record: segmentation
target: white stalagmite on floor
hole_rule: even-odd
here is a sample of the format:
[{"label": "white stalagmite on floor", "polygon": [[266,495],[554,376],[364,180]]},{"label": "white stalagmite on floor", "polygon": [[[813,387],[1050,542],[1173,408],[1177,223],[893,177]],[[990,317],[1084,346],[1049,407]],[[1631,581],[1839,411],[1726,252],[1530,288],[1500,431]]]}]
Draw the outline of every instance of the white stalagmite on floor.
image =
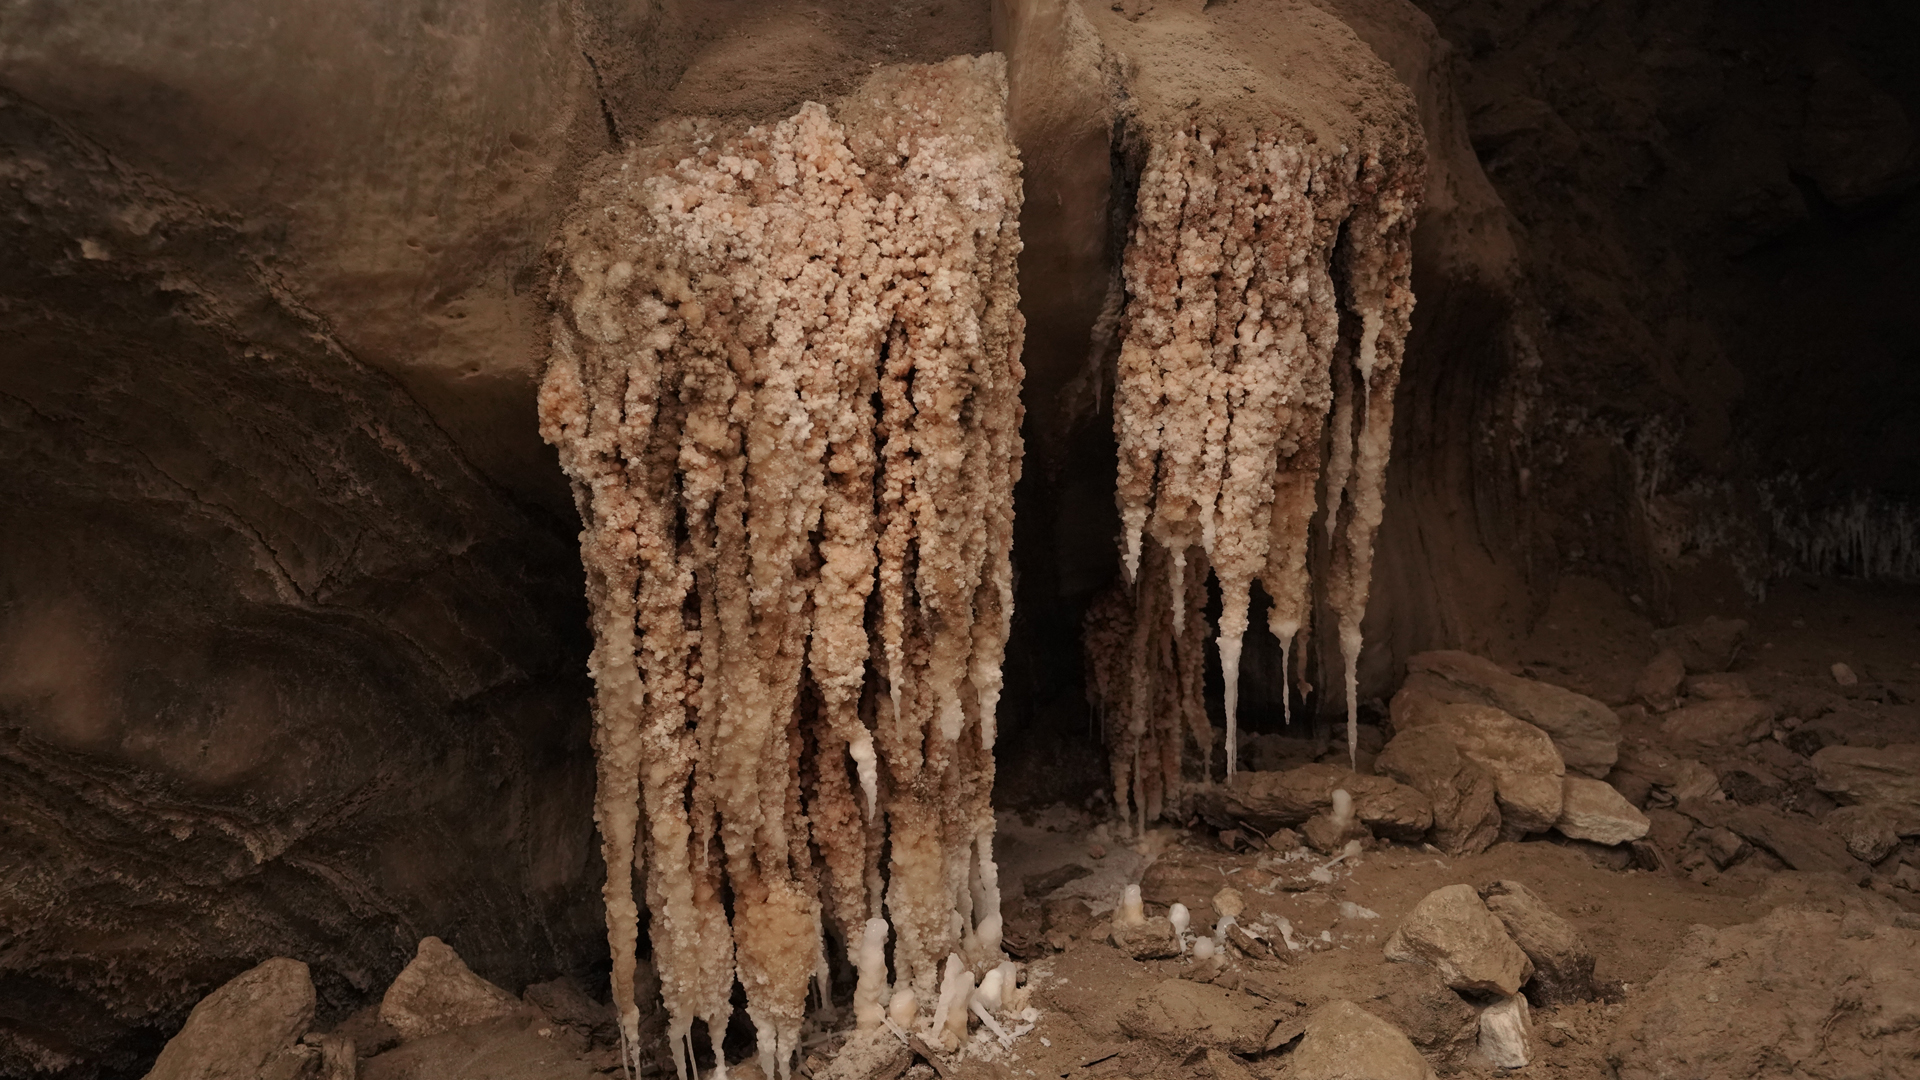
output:
[{"label": "white stalagmite on floor", "polygon": [[[1217,640],[1224,683],[1227,777],[1237,770],[1238,676],[1254,582],[1271,600],[1267,626],[1302,668],[1314,601],[1310,567],[1324,563],[1323,595],[1337,625],[1346,671],[1350,748],[1355,720],[1355,677],[1392,423],[1393,398],[1411,313],[1411,234],[1422,174],[1420,151],[1404,137],[1356,147],[1190,124],[1148,139],[1124,270],[1126,286],[1115,397],[1124,565],[1131,592],[1090,616],[1125,627],[1132,640],[1087,638],[1094,697],[1108,718],[1116,803],[1151,821],[1180,778],[1182,730],[1160,722],[1162,688],[1198,681],[1199,649],[1154,649],[1155,635],[1179,641],[1207,599],[1204,590],[1173,605],[1211,567],[1222,601]],[[1311,525],[1317,515],[1325,521],[1327,554],[1316,560]],[[1121,671],[1131,675],[1135,688],[1108,685]]]},{"label": "white stalagmite on floor", "polygon": [[1003,61],[985,57],[882,70],[833,110],[810,102],[790,119],[737,133],[683,121],[599,172],[563,236],[552,358],[541,393],[542,431],[575,484],[593,627],[598,797],[615,999],[627,1039],[638,1037],[632,986],[642,916],[630,883],[644,873],[647,927],[681,1074],[691,1066],[691,1025],[703,1020],[718,1059],[736,978],[744,986],[766,1076],[789,1075],[811,981],[824,971],[829,932],[858,970],[861,1022],[878,1024],[889,928],[896,1002],[936,1000],[942,959],[961,949],[978,965],[998,963],[999,894],[991,847],[994,717],[1011,606],[1012,489],[1020,468],[1019,166],[1005,133]]}]

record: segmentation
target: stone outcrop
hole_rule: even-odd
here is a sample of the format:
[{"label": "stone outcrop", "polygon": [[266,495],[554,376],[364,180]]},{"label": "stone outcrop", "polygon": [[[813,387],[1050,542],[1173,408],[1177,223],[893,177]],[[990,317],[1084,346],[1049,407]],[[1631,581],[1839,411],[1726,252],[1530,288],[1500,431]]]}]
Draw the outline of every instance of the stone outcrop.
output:
[{"label": "stone outcrop", "polygon": [[504,1019],[522,1012],[521,1002],[510,993],[476,975],[452,948],[434,936],[421,940],[415,957],[391,984],[381,1002],[379,1017],[406,1038],[415,1039]]},{"label": "stone outcrop", "polygon": [[312,1048],[298,1044],[314,1018],[315,993],[306,964],[291,959],[275,957],[227,982],[194,1007],[184,1027],[167,1043],[145,1080],[258,1080],[269,1077],[296,1078],[316,1055]]},{"label": "stone outcrop", "polygon": [[1616,761],[1621,729],[1619,719],[1609,707],[1593,698],[1550,684],[1513,675],[1492,662],[1462,651],[1439,651],[1418,654],[1408,660],[1409,677],[1406,686],[1445,703],[1475,704],[1495,707],[1548,733],[1568,769],[1597,779],[1605,776]]}]

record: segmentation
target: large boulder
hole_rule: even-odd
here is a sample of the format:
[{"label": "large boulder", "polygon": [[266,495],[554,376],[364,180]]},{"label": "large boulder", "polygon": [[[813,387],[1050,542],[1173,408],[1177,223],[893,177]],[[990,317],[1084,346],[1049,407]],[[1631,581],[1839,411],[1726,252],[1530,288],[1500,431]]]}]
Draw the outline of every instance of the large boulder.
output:
[{"label": "large boulder", "polygon": [[1543,1008],[1592,999],[1594,995],[1593,973],[1596,959],[1576,930],[1527,887],[1517,881],[1499,880],[1479,890],[1484,903],[1534,965],[1534,975],[1525,987],[1529,1000]]},{"label": "large boulder", "polygon": [[1308,1016],[1305,1036],[1288,1059],[1288,1080],[1433,1080],[1435,1073],[1402,1031],[1348,1000],[1329,1002]]},{"label": "large boulder", "polygon": [[1489,848],[1498,838],[1501,821],[1494,778],[1490,772],[1461,753],[1452,735],[1442,726],[1431,725],[1399,731],[1375,760],[1376,772],[1421,792],[1431,802],[1433,823],[1429,840],[1448,855],[1476,854]]},{"label": "large boulder", "polygon": [[423,1038],[459,1028],[475,1026],[513,1017],[523,1009],[519,1000],[505,990],[479,977],[467,967],[455,950],[436,937],[426,937],[419,944],[415,957],[393,982],[383,998],[378,1016],[408,1039]]},{"label": "large boulder", "polygon": [[1649,831],[1649,821],[1645,814],[1631,804],[1616,788],[1604,782],[1577,776],[1566,776],[1561,814],[1555,825],[1555,830],[1570,838],[1610,845],[1626,843],[1642,838]]},{"label": "large boulder", "polygon": [[1557,686],[1512,675],[1492,662],[1462,651],[1437,651],[1418,654],[1410,658],[1407,685],[1445,703],[1489,705],[1538,727],[1551,737],[1567,768],[1597,779],[1605,777],[1615,763],[1622,725],[1614,711],[1598,700]]},{"label": "large boulder", "polygon": [[1858,746],[1828,746],[1813,755],[1812,762],[1817,787],[1842,801],[1851,803],[1884,802],[1920,807],[1920,743],[1899,743],[1877,748]]},{"label": "large boulder", "polygon": [[1492,777],[1503,826],[1520,833],[1545,832],[1558,821],[1562,809],[1565,767],[1553,742],[1544,731],[1496,708],[1480,705],[1456,704],[1440,706],[1422,714],[1431,726],[1444,732],[1462,756],[1486,770]]},{"label": "large boulder", "polygon": [[1377,835],[1403,841],[1418,841],[1432,824],[1432,808],[1427,796],[1413,788],[1383,776],[1364,776],[1333,764],[1312,764],[1277,773],[1242,771],[1221,795],[1223,812],[1229,817],[1248,822],[1265,831],[1300,825],[1333,805],[1332,791],[1344,788],[1352,798],[1355,817]]},{"label": "large boulder", "polygon": [[1607,1053],[1621,1080],[1740,1080],[1767,1076],[1910,1077],[1920,1050],[1920,934],[1862,917],[1780,907],[1758,922],[1718,929],[1698,928],[1685,941],[1678,956],[1652,980],[1639,1000],[1638,1016],[1628,1016]]},{"label": "large boulder", "polygon": [[1533,973],[1533,964],[1470,885],[1458,884],[1430,892],[1402,922],[1385,944],[1384,951],[1388,960],[1423,964],[1436,970],[1447,985],[1456,990],[1509,995],[1517,994]]},{"label": "large boulder", "polygon": [[316,999],[307,964],[287,958],[273,958],[245,972],[215,990],[192,1010],[184,1027],[166,1045],[145,1080],[260,1080],[267,1077],[295,1077],[317,1053],[298,1044],[313,1020]]}]

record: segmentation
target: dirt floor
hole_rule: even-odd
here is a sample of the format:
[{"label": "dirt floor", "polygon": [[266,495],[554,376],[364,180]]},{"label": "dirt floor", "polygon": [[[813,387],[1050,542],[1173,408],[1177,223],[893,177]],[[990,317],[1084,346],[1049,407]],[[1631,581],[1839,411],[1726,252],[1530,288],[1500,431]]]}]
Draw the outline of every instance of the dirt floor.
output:
[{"label": "dirt floor", "polygon": [[[1518,882],[1573,928],[1595,960],[1592,1000],[1533,1007],[1531,1077],[1650,1077],[1635,1064],[1681,1036],[1641,1053],[1660,1021],[1729,1047],[1685,1075],[1734,1077],[1779,1057],[1788,1040],[1773,1029],[1742,1035],[1713,991],[1692,992],[1688,964],[1730,971],[1744,959],[1713,933],[1763,935],[1776,906],[1802,909],[1795,917],[1832,920],[1832,942],[1797,931],[1812,959],[1769,945],[1762,995],[1736,1007],[1756,1024],[1817,1023],[1819,1046],[1796,1057],[1804,1077],[1900,1076],[1906,1043],[1867,1058],[1837,1056],[1828,1043],[1855,1045],[1846,1017],[1863,1013],[1869,1035],[1920,1027],[1920,998],[1906,1006],[1913,1020],[1875,1020],[1884,1006],[1811,986],[1804,994],[1811,1020],[1795,1020],[1800,980],[1847,986],[1907,986],[1885,974],[1829,970],[1847,941],[1911,956],[1920,945],[1920,847],[1910,837],[1873,864],[1851,861],[1837,835],[1817,852],[1828,872],[1793,868],[1813,855],[1756,842],[1730,861],[1706,857],[1708,830],[1656,793],[1644,800],[1653,831],[1639,844],[1606,847],[1545,834],[1456,858],[1428,846],[1376,842],[1337,862],[1303,847],[1290,829],[1266,837],[1245,828],[1163,823],[1138,839],[1120,836],[1102,804],[1001,812],[996,850],[1005,897],[1005,949],[1022,963],[1030,1010],[1004,1017],[1005,1040],[977,1025],[959,1054],[915,1061],[907,1076],[1142,1080],[1161,1077],[1301,1077],[1293,1054],[1308,1016],[1325,1003],[1347,1000],[1402,1030],[1441,1077],[1503,1075],[1477,1051],[1480,1000],[1447,988],[1429,968],[1387,960],[1384,943],[1422,899],[1443,886]],[[1821,747],[1920,741],[1920,589],[1814,580],[1784,582],[1757,608],[1725,602],[1750,628],[1731,672],[1776,713],[1771,730],[1720,750],[1676,744],[1634,688],[1655,649],[1654,628],[1635,603],[1577,578],[1562,586],[1531,637],[1502,659],[1510,669],[1595,695],[1622,714],[1625,756],[1659,753],[1696,760],[1721,780],[1721,791],[1679,808],[1752,809],[1816,827],[1837,805],[1813,786],[1805,757]],[[451,1076],[591,1077],[620,1071],[605,1012],[566,1019],[547,1007],[535,1020],[457,1032],[394,1049],[360,1017],[361,1075],[389,1080]],[[1182,903],[1192,919],[1182,955],[1137,960],[1112,940],[1113,911],[1127,886],[1139,884],[1149,918]],[[833,1061],[848,1017],[836,1008],[818,1014],[802,1067],[808,1077],[852,1077]],[[1227,887],[1245,904],[1223,964],[1194,958],[1192,941],[1213,927]],[[1851,687],[1835,682],[1835,662],[1856,673]],[[732,1065],[732,1077],[758,1077],[755,1065]],[[1675,1009],[1675,993],[1701,1011]],[[1322,753],[1344,765],[1343,746]],[[1715,959],[1716,939],[1734,952]]]}]

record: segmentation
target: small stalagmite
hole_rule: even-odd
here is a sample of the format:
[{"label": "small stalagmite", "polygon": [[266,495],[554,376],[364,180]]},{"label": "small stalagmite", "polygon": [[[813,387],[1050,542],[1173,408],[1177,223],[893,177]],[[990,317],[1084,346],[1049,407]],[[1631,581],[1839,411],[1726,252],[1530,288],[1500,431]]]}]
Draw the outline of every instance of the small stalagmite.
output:
[{"label": "small stalagmite", "polygon": [[[638,1038],[632,986],[643,913],[682,1076],[691,1067],[693,1022],[703,1020],[718,1058],[736,980],[743,985],[765,1075],[790,1075],[810,983],[824,974],[831,940],[858,972],[861,1022],[878,1024],[882,1002],[936,1001],[943,961],[957,950],[978,966],[997,964],[1000,919],[990,797],[1001,664],[1011,613],[1012,490],[1020,469],[1019,161],[1005,134],[1003,61],[985,57],[881,70],[833,109],[810,102],[789,119],[744,130],[680,121],[598,170],[560,240],[552,355],[540,395],[542,429],[575,486],[593,629],[598,796],[616,1003],[627,1040]],[[895,987],[883,994],[880,950],[889,946]]]}]

